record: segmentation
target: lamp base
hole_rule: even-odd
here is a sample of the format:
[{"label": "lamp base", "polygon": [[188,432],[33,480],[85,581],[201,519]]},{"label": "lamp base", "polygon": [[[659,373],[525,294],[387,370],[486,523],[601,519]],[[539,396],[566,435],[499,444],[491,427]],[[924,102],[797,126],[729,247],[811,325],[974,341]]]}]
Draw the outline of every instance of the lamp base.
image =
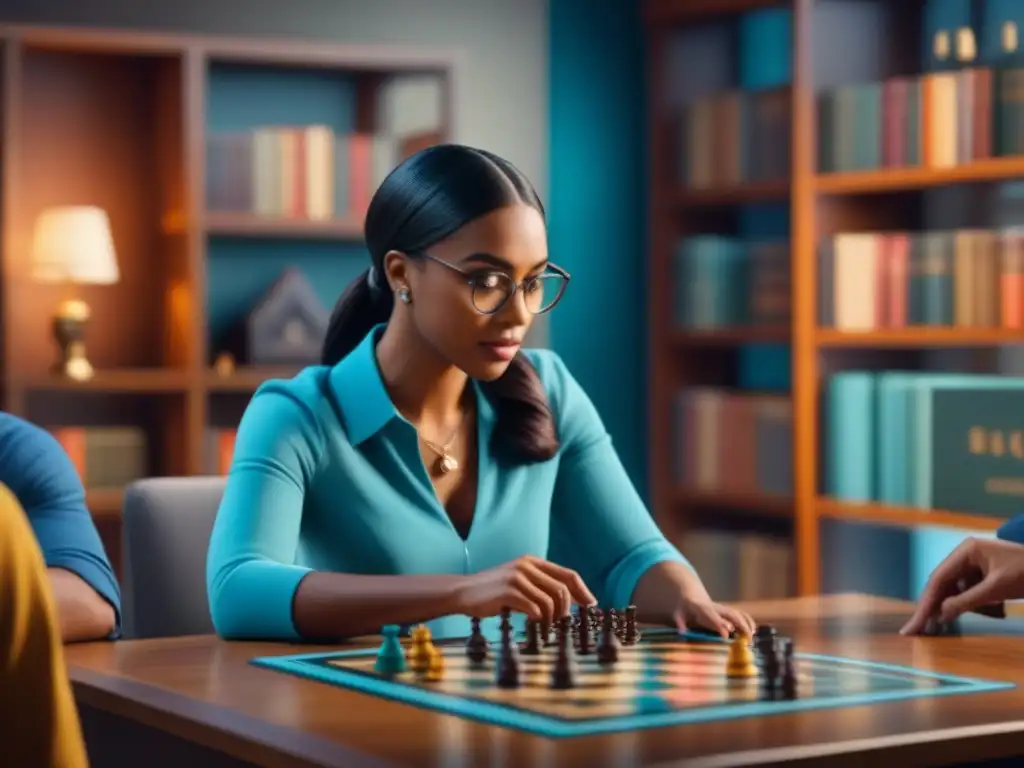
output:
[{"label": "lamp base", "polygon": [[88,381],[94,377],[94,369],[87,357],[84,340],[85,328],[91,313],[87,304],[80,300],[69,300],[61,303],[58,308],[53,323],[54,338],[60,350],[61,358],[54,367],[54,373],[76,381]]}]

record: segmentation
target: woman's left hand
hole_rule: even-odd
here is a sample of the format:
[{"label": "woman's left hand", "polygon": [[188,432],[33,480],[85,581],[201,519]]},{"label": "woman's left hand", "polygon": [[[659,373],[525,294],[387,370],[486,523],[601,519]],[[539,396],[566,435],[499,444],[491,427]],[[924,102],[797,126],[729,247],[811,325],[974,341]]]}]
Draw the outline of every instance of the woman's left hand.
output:
[{"label": "woman's left hand", "polygon": [[756,623],[751,616],[741,610],[713,602],[710,598],[689,598],[683,597],[675,613],[675,620],[680,631],[701,630],[717,633],[725,638],[734,631],[752,638],[756,628]]}]

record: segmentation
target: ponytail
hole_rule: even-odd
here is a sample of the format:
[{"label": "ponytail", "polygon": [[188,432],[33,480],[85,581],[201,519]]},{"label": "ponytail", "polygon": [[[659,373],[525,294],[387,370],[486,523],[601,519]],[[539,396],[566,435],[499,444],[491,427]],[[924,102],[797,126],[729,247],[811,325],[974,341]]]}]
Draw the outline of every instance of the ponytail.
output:
[{"label": "ponytail", "polygon": [[389,291],[379,286],[374,278],[374,268],[372,267],[350,283],[338,300],[330,318],[322,350],[321,363],[332,367],[349,354],[377,324],[388,322],[393,306],[393,298]]},{"label": "ponytail", "polygon": [[495,381],[481,382],[481,388],[493,403],[496,414],[496,421],[492,436],[491,450],[499,460],[512,464],[541,462],[554,458],[560,447],[559,436],[546,392],[535,368],[525,356],[519,353],[511,362],[503,375]]}]

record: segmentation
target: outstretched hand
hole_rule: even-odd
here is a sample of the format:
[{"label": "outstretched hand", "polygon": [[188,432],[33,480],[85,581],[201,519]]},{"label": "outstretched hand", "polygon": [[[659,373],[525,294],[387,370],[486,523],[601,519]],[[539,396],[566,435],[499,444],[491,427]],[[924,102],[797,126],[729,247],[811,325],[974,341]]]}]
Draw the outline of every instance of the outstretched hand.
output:
[{"label": "outstretched hand", "polygon": [[675,613],[676,627],[682,632],[689,630],[704,630],[727,637],[734,631],[752,638],[756,628],[756,623],[750,615],[736,608],[716,603],[708,599],[683,599]]},{"label": "outstretched hand", "polygon": [[[943,622],[951,621],[966,612],[976,610],[984,606],[1024,597],[1024,545],[1000,540],[969,538],[960,544],[933,572],[922,594],[914,614],[901,630],[902,635],[915,635],[923,631],[929,619],[935,618]],[[961,592],[957,585],[965,581],[969,586]]]}]

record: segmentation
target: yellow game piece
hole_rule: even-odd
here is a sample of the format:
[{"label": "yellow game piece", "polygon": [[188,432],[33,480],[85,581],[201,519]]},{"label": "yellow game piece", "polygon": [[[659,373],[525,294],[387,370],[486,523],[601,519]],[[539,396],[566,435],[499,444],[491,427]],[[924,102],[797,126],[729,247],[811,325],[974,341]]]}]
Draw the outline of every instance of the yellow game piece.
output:
[{"label": "yellow game piece", "polygon": [[750,644],[750,638],[738,633],[730,646],[726,667],[726,675],[731,678],[749,678],[758,676],[758,670]]},{"label": "yellow game piece", "polygon": [[440,650],[434,646],[431,646],[427,666],[424,675],[424,680],[431,682],[437,682],[442,680],[444,675],[445,665],[444,658]]},{"label": "yellow game piece", "polygon": [[427,627],[420,625],[411,631],[412,644],[407,655],[408,666],[415,672],[420,673],[426,672],[434,647],[431,641],[431,633]]}]

